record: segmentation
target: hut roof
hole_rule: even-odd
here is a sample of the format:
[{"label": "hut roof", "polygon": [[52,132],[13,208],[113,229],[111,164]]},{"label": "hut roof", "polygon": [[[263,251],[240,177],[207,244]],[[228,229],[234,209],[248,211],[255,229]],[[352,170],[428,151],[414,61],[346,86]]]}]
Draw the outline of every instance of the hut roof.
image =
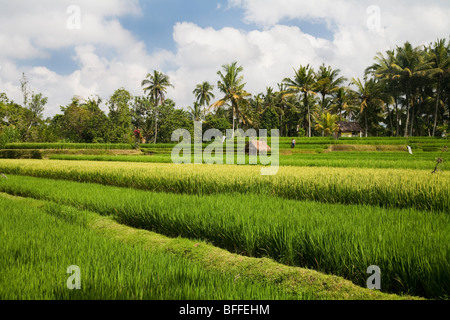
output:
[{"label": "hut roof", "polygon": [[260,152],[270,152],[271,150],[271,149],[265,141],[261,141],[254,140],[247,142],[245,149],[245,150],[247,154],[253,150],[250,150],[250,147],[253,147],[255,151]]},{"label": "hut roof", "polygon": [[338,124],[339,127],[341,132],[359,132],[363,130],[358,122],[349,122],[339,121]]}]

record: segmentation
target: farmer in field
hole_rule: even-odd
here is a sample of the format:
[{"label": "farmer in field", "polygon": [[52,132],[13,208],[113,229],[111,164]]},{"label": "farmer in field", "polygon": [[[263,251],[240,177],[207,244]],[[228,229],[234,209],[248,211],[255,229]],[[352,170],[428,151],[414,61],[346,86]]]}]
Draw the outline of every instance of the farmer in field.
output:
[{"label": "farmer in field", "polygon": [[295,148],[296,144],[296,140],[294,139],[292,139],[291,144],[291,148]]}]

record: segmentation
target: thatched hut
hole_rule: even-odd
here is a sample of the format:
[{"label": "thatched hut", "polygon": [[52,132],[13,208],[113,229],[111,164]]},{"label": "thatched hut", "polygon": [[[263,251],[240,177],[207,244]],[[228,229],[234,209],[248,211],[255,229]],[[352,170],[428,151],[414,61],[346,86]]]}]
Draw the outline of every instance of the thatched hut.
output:
[{"label": "thatched hut", "polygon": [[[265,141],[261,141],[253,140],[247,143],[245,147],[245,153],[248,154],[253,151],[254,153],[256,149],[256,154],[252,154],[254,155],[262,153],[260,152],[264,152],[268,153],[271,152],[271,149]],[[252,146],[253,148],[250,147]]]},{"label": "thatched hut", "polygon": [[338,123],[339,129],[338,133],[338,137],[362,137],[363,135],[363,130],[358,122],[351,122],[339,121]]}]

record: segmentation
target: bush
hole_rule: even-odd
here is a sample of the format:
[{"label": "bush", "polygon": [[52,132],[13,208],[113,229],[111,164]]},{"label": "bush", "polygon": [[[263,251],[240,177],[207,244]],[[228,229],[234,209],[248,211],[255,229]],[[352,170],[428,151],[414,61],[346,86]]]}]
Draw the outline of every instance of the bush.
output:
[{"label": "bush", "polygon": [[9,126],[1,128],[0,133],[0,148],[5,148],[6,144],[15,142],[19,140],[19,133],[17,129],[13,127]]},{"label": "bush", "polygon": [[43,154],[38,150],[0,150],[0,158],[7,159],[43,159]]}]

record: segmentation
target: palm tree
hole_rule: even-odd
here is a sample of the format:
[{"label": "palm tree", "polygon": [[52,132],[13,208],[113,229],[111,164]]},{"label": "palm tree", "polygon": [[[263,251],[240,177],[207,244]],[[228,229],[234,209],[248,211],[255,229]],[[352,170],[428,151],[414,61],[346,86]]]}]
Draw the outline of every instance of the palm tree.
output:
[{"label": "palm tree", "polygon": [[194,106],[192,107],[188,107],[189,111],[189,115],[192,120],[195,121],[201,121],[204,115],[204,110],[202,110],[199,103],[198,102],[194,102]]},{"label": "palm tree", "polygon": [[315,73],[308,63],[307,67],[302,66],[297,70],[293,70],[295,71],[295,75],[294,79],[287,78],[283,81],[288,87],[286,96],[297,95],[303,95],[303,99],[304,105],[307,111],[308,133],[308,137],[311,137],[311,113],[309,99],[310,95],[317,95],[316,90],[316,80]]},{"label": "palm tree", "polygon": [[329,112],[337,115],[340,122],[342,119],[342,115],[345,115],[345,118],[349,119],[353,117],[357,109],[355,106],[355,94],[349,89],[344,87],[340,87],[337,91],[334,92],[333,97],[330,108],[329,107]]},{"label": "palm tree", "polygon": [[331,66],[325,67],[324,63],[319,69],[316,76],[316,80],[317,82],[316,86],[317,92],[321,93],[322,99],[321,104],[322,112],[325,112],[327,105],[327,101],[326,96],[330,95],[339,90],[340,86],[347,80],[345,77],[339,77],[340,69],[332,69]]},{"label": "palm tree", "polygon": [[434,137],[436,134],[437,121],[438,117],[439,106],[441,103],[441,97],[442,85],[444,77],[450,73],[450,63],[449,48],[446,44],[446,39],[441,39],[435,42],[433,47],[429,46],[428,50],[430,54],[430,58],[432,63],[433,72],[435,77],[436,85],[436,102],[434,116],[434,120],[432,136]]},{"label": "palm tree", "polygon": [[[407,116],[405,130],[405,137],[408,137],[408,127],[411,118],[411,126],[410,135],[413,135],[414,116],[415,96],[417,85],[417,80],[428,75],[431,69],[431,62],[427,62],[423,53],[419,47],[415,48],[407,41],[403,47],[397,47],[395,60],[391,65],[394,74],[394,78],[398,78],[403,86],[406,97],[406,109]],[[411,108],[413,112],[410,112]]]},{"label": "palm tree", "polygon": [[198,84],[193,92],[193,95],[194,93],[196,100],[196,104],[197,102],[199,106],[203,106],[206,107],[210,105],[211,99],[215,99],[215,95],[211,92],[214,90],[214,86],[210,84],[211,83],[205,81],[201,84]]},{"label": "palm tree", "polygon": [[164,104],[165,100],[165,96],[168,87],[174,87],[170,82],[169,77],[160,72],[155,70],[152,74],[148,74],[145,80],[143,80],[141,86],[143,87],[144,93],[148,92],[151,100],[155,105],[155,132],[154,143],[157,144],[158,124],[158,106]]},{"label": "palm tree", "polygon": [[360,108],[360,112],[364,119],[365,127],[365,137],[368,137],[368,126],[369,128],[368,119],[368,115],[369,111],[374,111],[378,108],[384,108],[385,102],[380,98],[381,94],[380,88],[377,84],[374,79],[366,80],[365,78],[363,83],[359,78],[356,79],[352,78],[352,84],[356,85],[358,89],[356,93],[358,97],[359,101]]},{"label": "palm tree", "polygon": [[339,119],[337,115],[332,115],[329,113],[320,113],[320,115],[316,115],[315,118],[316,124],[315,128],[317,131],[321,131],[325,133],[326,136],[330,135],[335,134],[339,131],[339,127],[337,123]]},{"label": "palm tree", "polygon": [[241,111],[242,106],[249,103],[247,99],[251,94],[244,90],[245,85],[243,76],[239,74],[243,71],[242,66],[237,67],[237,62],[233,62],[232,64],[227,64],[222,66],[224,73],[219,70],[218,74],[221,78],[218,82],[218,89],[225,95],[222,99],[212,104],[210,108],[218,109],[230,103],[233,114],[233,136],[234,138],[235,126],[235,122],[236,118],[240,118],[244,124],[248,123],[252,125],[252,121]]},{"label": "palm tree", "polygon": [[275,112],[276,112],[279,117],[278,121],[280,125],[282,123],[284,114],[283,105],[282,106],[283,101],[280,100],[280,96],[279,92],[275,92],[273,88],[271,87],[266,87],[266,94],[259,94],[261,100],[262,98],[262,108],[259,113],[259,117],[263,116],[266,111],[270,109],[271,109]]},{"label": "palm tree", "polygon": [[[371,74],[379,80],[379,84],[384,87],[384,92],[391,97],[389,99],[394,106],[395,110],[395,123],[396,121],[395,135],[398,136],[400,135],[400,125],[399,102],[401,94],[401,83],[398,76],[394,70],[393,66],[396,62],[395,50],[388,50],[386,53],[386,58],[382,53],[378,53],[375,59],[377,62],[368,68],[366,70],[366,75]],[[391,124],[392,133],[394,131],[393,124]],[[391,114],[389,111],[389,115],[391,119]]]}]

